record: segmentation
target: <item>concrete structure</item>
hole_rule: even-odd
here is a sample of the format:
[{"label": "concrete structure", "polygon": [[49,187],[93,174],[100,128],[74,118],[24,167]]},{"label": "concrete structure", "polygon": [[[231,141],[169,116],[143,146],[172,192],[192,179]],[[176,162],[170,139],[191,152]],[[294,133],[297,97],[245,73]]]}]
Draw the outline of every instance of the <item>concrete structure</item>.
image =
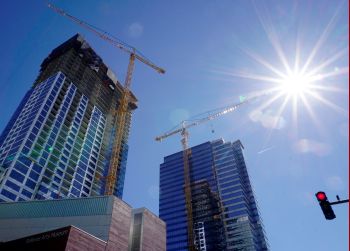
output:
[{"label": "concrete structure", "polygon": [[[19,202],[6,202],[0,203],[0,242],[5,242],[45,232],[72,225],[75,227],[104,242],[106,250],[118,250],[123,251],[132,250],[129,246],[130,240],[140,240],[139,245],[141,251],[165,251],[165,223],[156,216],[144,208],[140,209],[135,209],[133,214],[131,207],[121,200],[113,196],[97,196],[95,197],[48,200],[27,201]],[[137,222],[141,223],[139,228],[137,228]]]},{"label": "concrete structure", "polygon": [[[0,201],[18,201],[36,199],[49,199],[103,195],[105,190],[106,176],[108,172],[116,130],[118,125],[114,126],[116,118],[115,111],[123,94],[123,88],[113,73],[80,35],[76,35],[52,51],[41,65],[40,73],[32,88],[28,91],[10,120],[0,137]],[[114,195],[122,198],[128,147],[128,137],[132,111],[137,108],[135,97],[131,93],[131,100],[124,128],[121,151],[117,154],[121,160],[117,169]]]},{"label": "concrete structure", "polygon": [[[250,250],[258,251],[269,250],[263,227],[255,201],[243,155],[243,146],[240,141],[225,142],[222,139],[204,143],[191,148],[191,154],[189,158],[191,190],[192,215],[194,231],[194,240],[198,250],[214,251],[219,250]],[[167,251],[188,250],[187,218],[184,191],[184,169],[183,152],[179,152],[164,158],[164,162],[160,166],[160,197],[159,208],[160,218],[167,223]]]}]

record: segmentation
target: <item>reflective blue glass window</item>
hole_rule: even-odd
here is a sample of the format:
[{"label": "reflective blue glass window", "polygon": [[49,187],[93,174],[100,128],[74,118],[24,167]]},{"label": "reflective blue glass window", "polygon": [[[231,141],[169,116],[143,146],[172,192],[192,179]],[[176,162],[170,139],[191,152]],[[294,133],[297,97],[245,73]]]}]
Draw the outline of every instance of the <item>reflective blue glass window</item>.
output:
[{"label": "reflective blue glass window", "polygon": [[7,180],[5,184],[7,186],[16,191],[19,191],[20,190],[20,186],[17,185],[9,180]]},{"label": "reflective blue glass window", "polygon": [[73,184],[74,187],[78,189],[81,189],[82,185],[83,184],[81,184],[76,181],[74,181]]},{"label": "reflective blue glass window", "polygon": [[[240,180],[237,180],[233,181],[223,184],[220,185],[221,188],[225,188],[231,186],[236,185],[240,183]],[[224,194],[224,191],[223,192]]]},{"label": "reflective blue glass window", "polygon": [[16,162],[14,166],[15,169],[19,171],[25,175],[28,171],[28,167],[23,164],[20,162]]},{"label": "reflective blue glass window", "polygon": [[41,185],[39,187],[39,191],[44,192],[42,193],[47,193],[48,192],[48,188],[45,187]]},{"label": "reflective blue glass window", "polygon": [[42,168],[42,167],[36,164],[33,165],[33,170],[34,170],[39,173],[41,172]]},{"label": "reflective blue glass window", "polygon": [[242,191],[238,191],[240,192],[231,193],[224,195],[221,196],[223,200],[224,199],[233,198],[234,197],[243,195],[243,192]]},{"label": "reflective blue glass window", "polygon": [[15,170],[12,170],[10,174],[10,177],[20,182],[23,182],[24,178],[24,176]]},{"label": "reflective blue glass window", "polygon": [[225,217],[228,218],[236,217],[242,215],[247,215],[247,211],[245,210],[239,210],[241,211],[237,211],[225,214]]},{"label": "reflective blue glass window", "polygon": [[84,172],[85,173],[82,168],[78,168],[77,173],[83,176],[84,176]]},{"label": "reflective blue glass window", "polygon": [[75,176],[76,180],[77,180],[82,183],[83,183],[83,177],[78,174]]},{"label": "reflective blue glass window", "polygon": [[16,200],[16,197],[18,197],[14,194],[5,189],[4,188],[1,192],[1,194],[8,198],[12,200]]},{"label": "reflective blue glass window", "polygon": [[76,196],[79,196],[80,195],[80,191],[77,189],[73,187],[71,190],[71,193]]},{"label": "reflective blue glass window", "polygon": [[29,177],[33,179],[34,180],[38,180],[39,176],[39,174],[35,173],[37,172],[31,171],[29,175]]},{"label": "reflective blue glass window", "polygon": [[31,198],[32,195],[33,194],[28,191],[24,189],[22,190],[22,194],[29,198]]},{"label": "reflective blue glass window", "polygon": [[34,183],[36,182],[34,182],[29,179],[28,179],[26,183],[26,187],[27,186],[32,189],[34,190],[36,184]]}]

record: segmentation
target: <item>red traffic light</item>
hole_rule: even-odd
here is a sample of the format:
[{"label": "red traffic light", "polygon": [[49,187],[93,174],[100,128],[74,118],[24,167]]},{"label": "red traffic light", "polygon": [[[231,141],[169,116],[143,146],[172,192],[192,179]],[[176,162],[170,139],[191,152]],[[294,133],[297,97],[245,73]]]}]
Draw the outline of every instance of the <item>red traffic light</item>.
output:
[{"label": "red traffic light", "polygon": [[336,218],[336,217],[333,210],[330,202],[329,202],[325,192],[320,191],[315,194],[315,195],[318,201],[324,215],[327,220],[332,220]]},{"label": "red traffic light", "polygon": [[325,193],[323,192],[319,192],[315,194],[317,195],[316,196],[319,201],[323,201],[327,200],[327,197]]}]

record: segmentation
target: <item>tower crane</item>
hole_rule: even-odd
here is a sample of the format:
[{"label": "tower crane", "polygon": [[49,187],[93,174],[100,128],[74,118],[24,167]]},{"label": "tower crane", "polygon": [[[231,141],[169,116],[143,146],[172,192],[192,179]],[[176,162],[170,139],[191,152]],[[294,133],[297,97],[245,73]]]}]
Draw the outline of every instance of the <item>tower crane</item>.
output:
[{"label": "tower crane", "polygon": [[188,145],[188,141],[189,135],[188,129],[193,127],[204,123],[217,118],[221,116],[234,111],[241,106],[256,99],[269,94],[272,92],[265,92],[263,94],[251,97],[244,100],[238,103],[222,108],[217,109],[212,112],[206,113],[206,116],[195,120],[185,120],[181,122],[179,126],[171,131],[167,132],[162,135],[156,137],[155,140],[159,142],[173,135],[177,134],[181,134],[181,142],[183,150],[184,168],[184,188],[186,208],[187,218],[188,242],[189,251],[194,251],[196,250],[194,242],[194,225],[192,216],[191,189],[190,169],[189,164],[189,158],[191,155],[191,150]]},{"label": "tower crane", "polygon": [[129,62],[127,72],[120,104],[113,112],[113,117],[116,118],[113,126],[117,128],[112,150],[112,159],[109,165],[108,174],[106,177],[105,194],[109,196],[113,194],[117,177],[118,168],[120,165],[120,158],[119,154],[122,146],[123,135],[130,97],[130,89],[135,60],[137,60],[154,69],[159,73],[164,74],[165,70],[157,66],[140,53],[137,49],[123,42],[109,34],[99,29],[94,26],[71,15],[50,3],[46,5],[57,13],[64,17],[65,17],[88,30],[109,43],[113,46],[129,54]]}]

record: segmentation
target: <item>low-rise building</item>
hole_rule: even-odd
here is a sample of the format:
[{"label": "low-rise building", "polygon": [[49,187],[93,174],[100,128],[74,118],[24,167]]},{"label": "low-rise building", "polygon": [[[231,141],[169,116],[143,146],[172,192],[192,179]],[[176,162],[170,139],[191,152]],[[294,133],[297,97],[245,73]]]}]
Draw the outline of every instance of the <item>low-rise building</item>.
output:
[{"label": "low-rise building", "polygon": [[[0,203],[0,242],[7,242],[17,240],[26,237],[41,234],[45,232],[73,226],[74,230],[69,231],[81,231],[95,238],[88,240],[95,241],[99,245],[104,242],[103,250],[117,250],[124,251],[131,250],[129,243],[133,236],[141,241],[138,250],[142,251],[155,250],[159,251],[166,250],[166,234],[165,223],[147,209],[143,208],[133,210],[128,204],[114,196],[96,196],[98,197],[75,198],[52,200],[42,200]],[[140,217],[142,224],[137,228],[133,227]],[[76,242],[79,240],[83,241],[85,238],[78,238]]]}]

